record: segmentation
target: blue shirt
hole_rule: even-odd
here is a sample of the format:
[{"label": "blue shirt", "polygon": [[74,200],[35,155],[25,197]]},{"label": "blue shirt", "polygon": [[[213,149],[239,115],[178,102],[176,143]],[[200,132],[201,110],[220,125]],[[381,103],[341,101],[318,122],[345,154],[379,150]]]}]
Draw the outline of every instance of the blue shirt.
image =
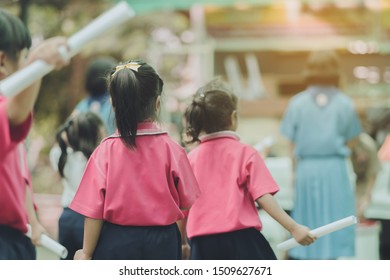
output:
[{"label": "blue shirt", "polygon": [[94,112],[100,116],[104,124],[107,131],[108,135],[110,135],[114,133],[116,129],[115,118],[115,114],[111,105],[108,93],[98,96],[90,96],[82,100],[76,105],[75,110],[79,112],[86,112],[90,111]]},{"label": "blue shirt", "polygon": [[[281,132],[295,144],[295,156],[300,157],[337,156],[349,156],[350,151],[346,144],[351,139],[358,136],[362,130],[358,116],[354,108],[352,100],[347,96],[334,87],[320,86],[309,86],[306,90],[292,97],[284,116],[281,125]],[[315,100],[319,97],[324,102],[319,104]]]}]

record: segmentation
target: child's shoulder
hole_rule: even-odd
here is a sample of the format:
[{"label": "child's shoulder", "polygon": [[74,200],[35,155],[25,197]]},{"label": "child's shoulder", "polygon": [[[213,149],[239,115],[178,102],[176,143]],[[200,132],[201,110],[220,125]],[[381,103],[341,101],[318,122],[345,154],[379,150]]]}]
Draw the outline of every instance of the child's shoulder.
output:
[{"label": "child's shoulder", "polygon": [[176,139],[175,139],[171,136],[169,134],[165,134],[164,137],[165,141],[171,148],[176,149],[181,151],[185,151],[184,147],[183,147],[178,143]]},{"label": "child's shoulder", "polygon": [[249,156],[257,155],[260,156],[260,155],[256,149],[252,145],[245,143],[240,142],[242,149],[243,152]]}]

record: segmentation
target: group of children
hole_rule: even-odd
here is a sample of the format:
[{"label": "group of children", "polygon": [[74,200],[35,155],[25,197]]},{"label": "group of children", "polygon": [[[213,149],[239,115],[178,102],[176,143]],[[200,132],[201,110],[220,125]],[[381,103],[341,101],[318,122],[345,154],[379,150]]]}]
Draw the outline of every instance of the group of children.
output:
[{"label": "group of children", "polygon": [[[196,142],[197,146],[187,154],[184,148],[175,142],[158,124],[158,115],[163,87],[163,81],[151,66],[142,61],[131,60],[114,67],[107,77],[110,96],[115,116],[117,131],[102,140],[102,122],[91,113],[77,114],[67,121],[59,130],[57,136],[60,151],[57,158],[58,171],[64,179],[68,196],[63,201],[64,211],[60,219],[60,240],[84,240],[69,252],[72,259],[276,259],[273,250],[261,233],[262,226],[257,210],[256,203],[291,233],[295,240],[302,245],[309,245],[316,240],[309,228],[294,221],[278,204],[273,196],[279,189],[257,151],[251,146],[241,143],[237,134],[237,98],[221,81],[215,80],[200,88],[195,94],[185,113],[185,119],[190,142]],[[18,151],[30,128],[33,108],[40,86],[38,82],[13,98],[0,97],[0,185],[1,189],[0,204],[0,259],[32,259],[36,258],[33,244],[39,243],[39,236],[43,230],[36,216],[32,190],[27,168],[22,169],[26,153]],[[67,43],[63,37],[46,41],[27,55],[27,63],[23,61],[32,42],[27,29],[17,18],[0,9],[0,36],[1,80],[36,59],[43,59],[59,68],[67,64],[57,52],[58,47]],[[71,238],[61,236],[62,228],[76,224],[84,231],[76,233]],[[33,227],[33,243],[25,235],[28,222]]]},{"label": "group of children", "polygon": [[200,142],[189,154],[157,126],[163,82],[151,66],[141,61],[129,61],[115,67],[108,77],[109,90],[116,118],[117,132],[105,138],[94,151],[89,159],[76,193],[69,208],[85,217],[83,247],[75,253],[74,259],[276,259],[274,252],[260,232],[262,227],[256,207],[256,202],[287,229],[303,245],[310,245],[315,240],[308,228],[298,224],[280,208],[273,196],[279,189],[266,167],[261,157],[255,149],[240,142],[238,135],[234,133],[237,127],[237,99],[221,80],[214,80],[198,90],[185,113],[189,142]]}]

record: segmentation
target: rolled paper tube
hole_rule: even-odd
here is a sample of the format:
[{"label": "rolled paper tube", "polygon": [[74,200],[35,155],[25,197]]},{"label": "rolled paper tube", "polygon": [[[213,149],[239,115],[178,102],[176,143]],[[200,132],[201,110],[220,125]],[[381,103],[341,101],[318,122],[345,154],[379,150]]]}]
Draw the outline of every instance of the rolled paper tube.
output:
[{"label": "rolled paper tube", "polygon": [[[344,218],[315,229],[311,230],[311,233],[318,238],[319,238],[325,235],[352,225],[357,223],[358,221],[357,217],[353,216],[349,216],[349,217]],[[282,251],[286,251],[300,245],[294,238],[291,238],[277,245],[277,249]]]},{"label": "rolled paper tube", "polygon": [[[56,254],[58,256],[62,258],[66,258],[68,254],[68,252],[66,248],[56,241],[51,238],[45,234],[42,234],[40,238],[40,241],[43,247],[44,247]],[[27,237],[31,238],[31,227],[28,223],[27,228],[28,226],[28,231],[26,234]]]},{"label": "rolled paper tube", "polygon": [[[60,48],[59,52],[64,59],[69,59],[78,53],[85,45],[110,29],[123,23],[135,15],[133,10],[127,3],[122,1],[95,19],[82,29],[67,39],[67,42],[70,50],[68,51],[64,48]],[[21,70],[14,73],[0,83],[0,93],[5,96],[10,97],[16,95],[35,82],[53,70],[54,67],[41,60],[37,60]]]}]

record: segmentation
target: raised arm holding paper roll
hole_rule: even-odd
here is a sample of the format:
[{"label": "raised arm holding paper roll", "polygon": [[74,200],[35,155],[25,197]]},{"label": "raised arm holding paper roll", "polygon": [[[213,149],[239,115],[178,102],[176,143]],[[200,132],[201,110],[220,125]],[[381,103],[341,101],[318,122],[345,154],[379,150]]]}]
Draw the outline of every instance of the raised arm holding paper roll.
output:
[{"label": "raised arm holding paper roll", "polygon": [[[35,213],[36,207],[33,202],[30,174],[26,164],[25,150],[22,144],[30,129],[32,120],[32,111],[37,98],[40,85],[40,81],[38,80],[24,89],[16,96],[7,98],[0,93],[0,218],[0,259],[36,259],[36,253],[34,244],[39,244],[38,236],[44,231]],[[0,81],[4,79],[33,62],[39,60],[51,64],[55,68],[60,68],[68,64],[62,58],[58,51],[59,46],[66,46],[66,39],[59,37],[53,38],[45,41],[30,51],[31,43],[31,37],[28,29],[17,17],[0,8]],[[28,222],[32,222],[32,232],[33,242],[25,236]]]}]

